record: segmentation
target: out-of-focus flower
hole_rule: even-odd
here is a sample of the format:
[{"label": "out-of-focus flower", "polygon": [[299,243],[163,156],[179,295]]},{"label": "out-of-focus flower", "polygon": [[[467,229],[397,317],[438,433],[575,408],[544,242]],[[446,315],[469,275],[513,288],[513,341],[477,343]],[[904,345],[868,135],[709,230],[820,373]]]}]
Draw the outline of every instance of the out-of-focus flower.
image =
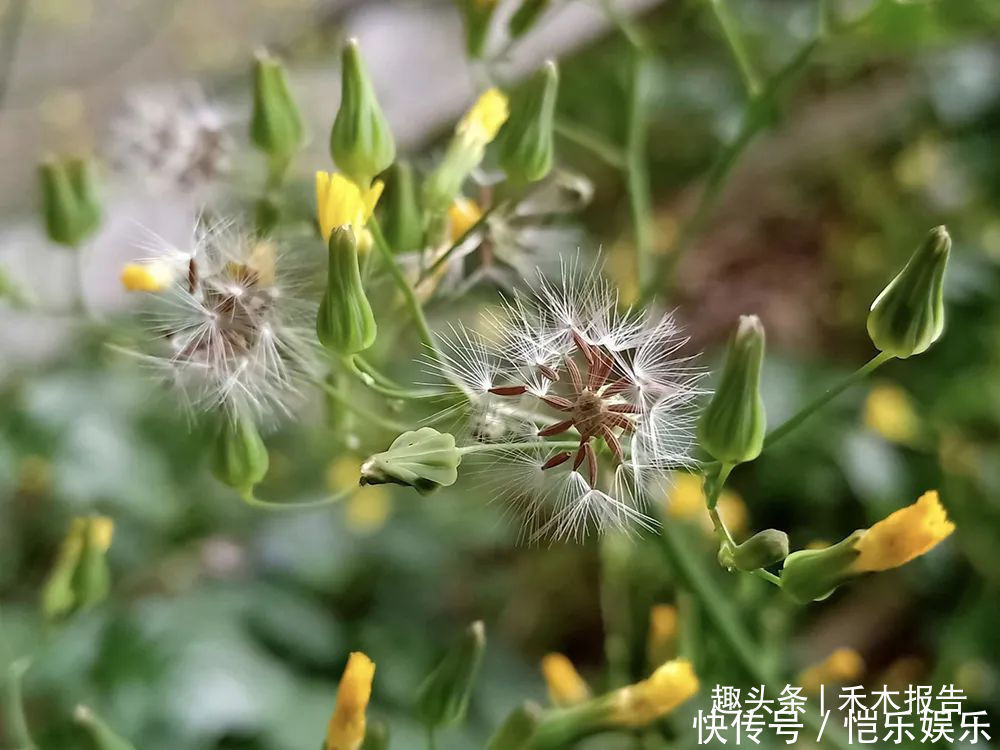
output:
[{"label": "out-of-focus flower", "polygon": [[565,655],[558,653],[550,653],[543,658],[541,664],[542,673],[545,679],[550,699],[554,706],[562,706],[573,705],[587,700],[590,696],[589,688],[572,663]]},{"label": "out-of-focus flower", "polygon": [[114,528],[112,519],[100,516],[88,516],[74,519],[60,549],[58,557],[42,590],[42,612],[48,620],[59,619],[97,604],[107,596],[110,588],[110,574],[107,563],[106,554],[111,544]]},{"label": "out-of-focus flower", "polygon": [[451,204],[448,210],[449,228],[449,239],[453,244],[463,238],[469,230],[479,222],[483,215],[483,211],[476,202],[463,196],[458,196]]},{"label": "out-of-focus flower", "polygon": [[349,226],[354,234],[359,250],[363,252],[372,244],[365,228],[373,213],[383,189],[383,184],[378,180],[369,188],[364,190],[340,173],[332,173],[317,171],[315,176],[317,203],[317,216],[324,242],[328,242],[334,230],[343,226]]},{"label": "out-of-focus flower", "polygon": [[690,662],[686,660],[673,660],[658,667],[649,678],[633,685],[620,689],[613,694],[615,706],[611,718],[612,725],[626,727],[642,727],[669,713],[695,695],[699,688],[699,681]]},{"label": "out-of-focus flower", "polygon": [[150,261],[139,263],[129,263],[124,266],[121,273],[121,281],[126,290],[130,291],[151,292],[161,292],[168,288],[174,281],[179,270],[175,265],[157,261]]},{"label": "out-of-focus flower", "polygon": [[853,648],[841,647],[832,652],[827,658],[803,670],[796,679],[795,683],[803,688],[804,693],[819,694],[821,686],[854,682],[861,677],[865,669],[865,664],[861,655]]},{"label": "out-of-focus flower", "polygon": [[648,661],[652,664],[661,664],[674,657],[678,632],[678,614],[676,606],[665,604],[657,604],[650,609],[649,626],[647,641],[647,653]]},{"label": "out-of-focus flower", "polygon": [[374,662],[362,652],[352,652],[341,678],[334,711],[329,722],[325,741],[324,750],[359,750],[365,737],[366,729],[366,713],[371,694],[373,680],[376,668]]},{"label": "out-of-focus flower", "polygon": [[[714,527],[707,508],[702,478],[694,473],[677,471],[672,473],[666,496],[666,511],[671,518],[697,520],[707,535],[714,535]],[[725,487],[720,494],[715,508],[728,529],[738,537],[747,531],[748,525],[748,513],[745,502],[739,494],[731,489]]]},{"label": "out-of-focus flower", "polygon": [[887,440],[905,445],[913,442],[918,435],[919,421],[908,394],[900,387],[894,384],[884,383],[873,386],[866,399],[864,409],[864,421],[867,426]]}]

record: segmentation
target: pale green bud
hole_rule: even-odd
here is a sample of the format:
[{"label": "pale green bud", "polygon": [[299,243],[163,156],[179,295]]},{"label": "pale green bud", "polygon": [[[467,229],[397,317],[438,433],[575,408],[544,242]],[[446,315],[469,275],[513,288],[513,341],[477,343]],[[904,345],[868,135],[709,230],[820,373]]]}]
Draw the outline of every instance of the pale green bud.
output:
[{"label": "pale green bud", "polygon": [[413,487],[422,494],[427,494],[441,487],[454,484],[458,475],[457,469],[461,462],[461,453],[456,446],[453,435],[439,432],[429,427],[423,427],[417,430],[404,433],[395,439],[387,451],[373,455],[362,466],[361,485],[390,483]]},{"label": "pale green bud", "polygon": [[110,575],[106,557],[113,535],[113,522],[109,518],[98,516],[75,517],[61,545],[57,559],[42,590],[41,606],[43,614],[47,620],[60,619],[80,610],[93,606],[106,598],[110,589]]},{"label": "pale green bud", "polygon": [[118,735],[99,717],[88,708],[81,705],[74,710],[74,720],[85,732],[89,740],[92,750],[136,750],[134,745]]},{"label": "pale green bud", "polygon": [[384,175],[385,187],[381,200],[383,234],[393,252],[409,252],[419,250],[423,243],[423,223],[419,204],[412,166],[404,160],[398,160],[392,164]]},{"label": "pale green bud", "polygon": [[523,0],[511,18],[508,25],[511,37],[517,39],[532,28],[551,3],[551,0]]},{"label": "pale green bud", "polygon": [[776,529],[766,529],[756,534],[737,546],[732,551],[732,561],[735,568],[744,571],[750,571],[770,566],[785,559],[789,553],[789,541],[786,533]]},{"label": "pale green bud", "polygon": [[867,321],[867,329],[874,344],[881,351],[901,359],[926,351],[942,334],[944,325],[943,281],[951,246],[951,240],[945,226],[932,229],[901,271],[886,287],[873,302]]},{"label": "pale green bud", "polygon": [[468,56],[474,59],[480,59],[483,55],[491,23],[497,4],[497,0],[456,0],[463,19],[466,38],[466,48]]},{"label": "pale green bud", "polygon": [[78,246],[98,228],[101,216],[101,207],[97,196],[93,165],[89,160],[76,158],[46,159],[39,167],[44,222],[48,236],[53,242],[72,247]]},{"label": "pale green bud", "polygon": [[285,69],[280,60],[263,52],[257,55],[254,63],[253,106],[250,130],[251,141],[260,149],[276,160],[286,162],[302,144],[304,137],[304,130],[299,108],[290,90]]},{"label": "pale green bud", "polygon": [[357,40],[351,38],[344,49],[342,60],[342,96],[340,106],[331,133],[330,147],[332,156],[338,167],[363,189],[367,189],[375,176],[387,168],[395,158],[395,142],[389,125],[378,103],[373,86],[359,52]]},{"label": "pale green bud", "polygon": [[537,728],[541,718],[542,710],[538,705],[531,702],[526,702],[509,714],[504,721],[497,729],[487,743],[486,750],[522,750]]},{"label": "pale green bud", "polygon": [[377,333],[377,325],[361,279],[356,239],[353,228],[347,224],[332,230],[328,245],[328,275],[327,286],[321,301],[317,316],[317,334],[320,341],[331,352],[341,355],[351,355],[365,350],[374,343]]},{"label": "pale green bud", "polygon": [[756,315],[741,316],[738,327],[729,346],[721,379],[709,404],[701,418],[698,432],[701,445],[712,456],[722,463],[737,464],[755,459],[762,450],[766,426],[766,417],[760,391],[760,378],[765,346],[764,329]]},{"label": "pale green bud", "polygon": [[418,689],[417,698],[417,712],[424,724],[432,728],[456,724],[464,718],[469,700],[485,646],[485,630],[482,622],[477,621],[468,627],[438,665],[427,677]]},{"label": "pale green bud", "polygon": [[864,531],[856,531],[844,540],[829,547],[817,550],[802,550],[792,553],[785,559],[780,578],[782,589],[800,603],[805,603],[826,598],[834,589],[852,575],[852,566],[859,555],[856,545]]},{"label": "pale green bud", "polygon": [[269,469],[269,458],[267,449],[253,420],[245,415],[230,419],[226,418],[221,421],[214,437],[211,456],[211,469],[216,478],[225,484],[241,492],[247,492],[263,479]]},{"label": "pale green bud", "polygon": [[509,179],[516,183],[526,183],[541,180],[549,173],[553,160],[553,145],[554,113],[558,87],[558,70],[556,64],[550,60],[532,78],[511,107],[511,114],[500,136],[500,162]]}]

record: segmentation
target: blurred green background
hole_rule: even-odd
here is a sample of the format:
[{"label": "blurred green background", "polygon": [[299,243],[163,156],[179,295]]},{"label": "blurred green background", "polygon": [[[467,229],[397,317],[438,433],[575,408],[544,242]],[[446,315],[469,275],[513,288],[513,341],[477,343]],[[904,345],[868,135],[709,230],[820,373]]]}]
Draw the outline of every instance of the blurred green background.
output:
[{"label": "blurred green background", "polygon": [[[272,513],[246,507],[206,472],[201,435],[135,364],[105,346],[135,334],[112,270],[135,249],[126,232],[98,236],[90,248],[91,304],[105,316],[101,325],[80,327],[64,317],[0,306],[0,661],[31,653],[24,689],[29,722],[42,749],[85,748],[70,720],[75,704],[89,704],[142,750],[292,750],[319,746],[348,650],[364,650],[378,665],[371,715],[390,722],[397,749],[423,746],[412,711],[416,686],[460,629],[476,618],[486,622],[489,648],[465,727],[441,735],[441,748],[481,747],[492,728],[523,698],[547,700],[537,663],[549,650],[567,653],[596,689],[605,683],[604,618],[630,633],[632,677],[643,677],[649,607],[670,602],[680,609],[679,648],[694,658],[704,691],[663,728],[675,748],[694,747],[691,714],[707,705],[709,686],[744,680],[695,602],[680,590],[654,539],[639,539],[613,551],[616,564],[601,574],[601,544],[518,547],[515,527],[472,476],[432,498],[404,489],[366,488],[334,508]],[[1000,710],[1000,5],[994,0],[880,1],[863,26],[824,42],[774,108],[773,125],[749,146],[665,295],[709,368],[739,313],[758,313],[769,331],[764,395],[771,425],[873,355],[863,324],[869,304],[931,226],[947,223],[955,243],[947,281],[947,331],[927,354],[883,368],[731,480],[730,510],[751,530],[772,526],[788,530],[793,546],[836,540],[936,488],[959,529],[943,547],[903,568],[847,585],[828,600],[802,609],[759,580],[728,575],[714,564],[711,538],[680,501],[666,514],[727,593],[761,646],[760,658],[792,678],[842,645],[863,655],[868,686],[953,683],[994,717]],[[57,251],[46,247],[32,211],[34,158],[43,149],[97,148],[106,136],[107,112],[130,86],[194,78],[232,112],[233,138],[244,142],[250,51],[264,43],[285,55],[314,132],[313,143],[294,165],[303,216],[312,212],[308,174],[329,164],[324,137],[335,110],[339,41],[358,32],[392,122],[410,154],[433,152],[474,89],[475,74],[462,61],[459,16],[449,3],[201,2],[28,2],[17,48],[8,57],[0,132],[4,169],[0,263],[11,278],[57,309],[64,297]],[[657,253],[667,253],[695,204],[712,159],[737,130],[745,98],[735,66],[704,1],[636,4],[642,29],[653,43],[649,148]],[[556,50],[562,69],[559,116],[621,144],[625,136],[627,45],[588,2],[557,6],[523,45],[510,51],[510,80]],[[318,408],[268,437],[273,463],[260,495],[283,500],[310,498],[351,483],[359,460],[393,438],[362,424],[343,424]],[[37,596],[72,517],[91,511],[111,515],[116,522],[111,600],[57,628],[41,624]],[[558,141],[559,164],[594,181],[594,202],[563,224],[579,225],[585,251],[603,246],[608,271],[631,296],[629,212],[620,174],[568,140]],[[775,71],[812,37],[816,7],[798,0],[731,0],[761,70]],[[106,214],[150,224],[184,215],[186,199],[125,196],[110,177]],[[459,301],[428,305],[432,324],[475,315],[498,297],[482,287]],[[421,380],[416,348],[404,330],[382,348],[398,379]],[[253,194],[259,159],[244,148],[235,172],[236,201]],[[586,748],[636,747],[632,738],[606,736]],[[0,28],[9,29],[20,4],[0,2]],[[837,7],[848,16],[866,11],[860,1]]]}]

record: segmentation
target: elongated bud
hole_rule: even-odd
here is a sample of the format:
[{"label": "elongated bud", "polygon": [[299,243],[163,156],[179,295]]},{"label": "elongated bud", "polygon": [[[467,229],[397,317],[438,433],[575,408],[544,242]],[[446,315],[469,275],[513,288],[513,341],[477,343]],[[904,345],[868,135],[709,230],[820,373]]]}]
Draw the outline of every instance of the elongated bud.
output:
[{"label": "elongated bud", "polygon": [[760,393],[760,378],[765,346],[764,329],[756,315],[741,316],[728,350],[721,380],[699,423],[699,438],[702,446],[713,457],[723,463],[736,464],[755,459],[761,453],[766,427],[766,417]]},{"label": "elongated bud", "polygon": [[500,162],[509,179],[516,183],[528,183],[540,180],[549,173],[553,160],[553,143],[554,113],[558,87],[558,70],[556,64],[550,60],[531,79],[522,93],[512,105],[510,117],[505,126],[500,139]]},{"label": "elongated bud", "polygon": [[509,714],[487,742],[486,750],[523,750],[539,723],[543,711],[538,705],[531,702],[526,702]]},{"label": "elongated bud", "polygon": [[770,566],[785,559],[789,553],[789,541],[786,533],[776,529],[766,529],[756,534],[736,547],[732,551],[732,561],[735,568],[744,571],[750,571]]},{"label": "elongated bud", "polygon": [[374,662],[362,652],[354,652],[350,655],[339,685],[335,709],[329,722],[323,750],[359,750],[366,736],[367,724],[366,712],[370,699],[373,681],[376,669]]},{"label": "elongated bud", "polygon": [[412,166],[406,161],[398,160],[386,171],[384,194],[381,201],[382,207],[382,229],[391,249],[395,252],[408,252],[420,249],[423,239],[423,229],[420,208],[418,202]]},{"label": "elongated bud", "polygon": [[466,48],[468,56],[473,59],[480,59],[483,55],[491,23],[497,4],[497,0],[456,0],[463,17],[466,39]]},{"label": "elongated bud", "polygon": [[247,492],[264,478],[269,468],[269,457],[267,449],[253,420],[246,416],[239,416],[231,419],[227,418],[221,421],[214,438],[211,456],[211,469],[216,478],[225,484],[241,492]]},{"label": "elongated bud", "polygon": [[365,734],[364,740],[361,746],[360,750],[389,750],[390,744],[390,734],[388,725],[380,721],[374,721],[368,723]]},{"label": "elongated bud", "polygon": [[261,51],[255,58],[253,76],[253,107],[250,128],[251,140],[258,148],[276,160],[287,161],[300,147],[304,138],[304,130],[299,108],[290,90],[285,69],[280,60]]},{"label": "elongated bud", "polygon": [[558,653],[550,653],[543,658],[541,664],[542,672],[546,682],[550,699],[553,705],[558,706],[572,705],[583,702],[591,696],[589,688],[572,663],[565,655]]},{"label": "elongated bud", "polygon": [[458,467],[461,462],[461,452],[456,448],[454,436],[448,433],[441,433],[428,426],[417,430],[404,433],[395,439],[387,451],[373,455],[362,464],[361,485],[390,483],[413,487],[422,494],[427,494],[442,487],[454,484],[458,476]]},{"label": "elongated bud", "polygon": [[386,169],[395,158],[395,142],[389,125],[378,103],[373,86],[359,52],[357,40],[350,39],[345,47],[342,58],[342,96],[340,106],[331,133],[330,147],[332,156],[338,167],[363,189],[368,187],[376,175]]},{"label": "elongated bud", "polygon": [[39,167],[44,222],[47,233],[52,242],[71,247],[77,247],[97,229],[101,216],[101,207],[97,196],[93,165],[89,160],[77,158],[47,159]]},{"label": "elongated bud", "polygon": [[816,550],[802,550],[792,553],[785,559],[781,574],[781,588],[801,604],[826,598],[839,585],[850,577],[852,566],[859,555],[855,545],[864,532],[856,531],[844,540],[827,548]]},{"label": "elongated bud", "polygon": [[508,27],[511,37],[516,39],[529,31],[535,24],[551,3],[551,0],[523,0],[509,21]]},{"label": "elongated bud", "polygon": [[357,244],[351,227],[345,225],[334,230],[329,239],[327,287],[321,301],[317,316],[317,334],[320,341],[331,352],[341,355],[349,355],[364,351],[374,343],[377,333],[377,327],[371,307],[364,290],[359,267]]},{"label": "elongated bud", "polygon": [[464,718],[469,700],[485,647],[485,630],[482,622],[477,621],[469,626],[437,666],[427,677],[418,689],[417,700],[417,712],[424,724],[432,728],[456,724]]},{"label": "elongated bud", "polygon": [[109,518],[98,516],[88,516],[74,519],[66,536],[63,541],[55,564],[42,590],[42,611],[47,620],[58,620],[80,610],[93,606],[106,598],[110,587],[110,577],[106,557],[113,535],[113,523]]},{"label": "elongated bud", "polygon": [[88,708],[82,705],[75,708],[74,715],[74,722],[83,729],[89,740],[92,750],[136,750],[133,744],[115,733],[105,722]]},{"label": "elongated bud", "polygon": [[943,282],[952,241],[945,226],[932,229],[901,271],[886,287],[873,302],[867,321],[867,329],[874,344],[881,351],[901,359],[926,351],[942,334],[944,325]]}]

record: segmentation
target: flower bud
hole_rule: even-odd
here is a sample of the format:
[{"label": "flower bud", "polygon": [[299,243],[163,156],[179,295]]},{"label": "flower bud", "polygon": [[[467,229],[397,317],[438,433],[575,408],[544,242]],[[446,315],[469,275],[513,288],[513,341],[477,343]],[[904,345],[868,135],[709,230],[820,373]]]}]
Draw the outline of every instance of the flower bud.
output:
[{"label": "flower bud", "polygon": [[771,528],[761,531],[737,546],[732,551],[732,561],[735,568],[744,571],[750,571],[770,566],[785,559],[789,553],[789,541],[786,532]]},{"label": "flower bud", "polygon": [[738,327],[730,344],[720,382],[699,423],[699,438],[704,449],[719,462],[737,464],[755,459],[762,450],[766,426],[766,417],[760,393],[760,377],[765,345],[764,329],[756,315],[741,316]]},{"label": "flower bud", "polygon": [[385,188],[382,200],[382,227],[384,235],[391,249],[395,252],[407,252],[419,250],[423,242],[423,232],[420,208],[418,204],[412,166],[407,161],[399,160],[390,166],[385,176]]},{"label": "flower bud", "polygon": [[678,612],[675,606],[667,604],[657,604],[650,608],[647,644],[647,652],[648,662],[653,665],[658,665],[673,658],[677,649],[676,643],[678,634]]},{"label": "flower bud", "polygon": [[856,531],[844,540],[832,546],[816,550],[802,550],[792,553],[785,559],[780,578],[782,589],[800,603],[805,603],[826,598],[841,583],[851,576],[851,568],[859,554],[854,545],[865,532]]},{"label": "flower bud", "polygon": [[427,677],[418,689],[417,702],[418,715],[426,726],[433,728],[455,724],[463,719],[485,647],[485,630],[482,622],[478,621],[470,625],[437,666]]},{"label": "flower bud", "polygon": [[389,741],[390,735],[388,726],[383,722],[379,721],[369,722],[366,730],[364,740],[361,746],[360,750],[389,750]]},{"label": "flower bud", "polygon": [[532,702],[526,702],[509,714],[487,742],[486,750],[522,750],[538,725],[541,715],[541,708]]},{"label": "flower bud", "polygon": [[470,58],[478,59],[483,56],[491,21],[497,5],[497,0],[458,0],[459,8],[462,14],[465,29],[467,54]]},{"label": "flower bud", "polygon": [[221,421],[214,438],[211,457],[211,469],[216,478],[225,484],[241,492],[247,492],[262,480],[269,468],[269,458],[267,449],[254,422],[248,416],[239,416],[232,418],[226,418]]},{"label": "flower bud", "polygon": [[106,598],[110,588],[110,577],[106,557],[113,535],[113,523],[109,518],[97,516],[75,518],[62,544],[55,564],[43,588],[41,606],[44,616],[49,620],[61,619],[77,611],[91,607]]},{"label": "flower bud", "polygon": [[367,725],[366,713],[371,694],[372,684],[376,668],[374,663],[366,654],[353,651],[350,655],[339,685],[335,708],[329,723],[323,750],[359,750],[365,738]]},{"label": "flower bud", "polygon": [[945,226],[932,229],[901,271],[873,301],[867,321],[867,329],[874,344],[882,352],[903,359],[923,352],[941,336],[944,325],[943,281],[951,246],[951,240]]},{"label": "flower bud", "polygon": [[441,487],[454,484],[458,475],[457,469],[461,462],[461,453],[456,447],[453,435],[439,432],[429,427],[423,427],[417,430],[404,433],[395,439],[387,451],[373,455],[361,467],[361,485],[390,483],[413,487],[422,494],[427,494]]},{"label": "flower bud", "polygon": [[395,144],[391,130],[378,103],[373,86],[359,52],[357,40],[351,38],[345,47],[342,58],[342,81],[341,102],[331,133],[330,147],[334,163],[362,189],[367,188],[375,176],[389,166],[395,158]]},{"label": "flower bud", "polygon": [[516,39],[529,31],[549,6],[552,0],[522,0],[521,4],[512,16],[508,25],[508,29],[512,38]]},{"label": "flower bud", "polygon": [[42,196],[42,208],[47,234],[52,241],[70,247],[77,247],[98,228],[101,215],[101,207],[97,197],[92,163],[88,160],[76,158],[46,159],[39,168]]},{"label": "flower bud", "polygon": [[553,158],[553,120],[558,87],[558,71],[555,63],[550,60],[534,75],[512,107],[511,116],[507,122],[501,137],[499,156],[501,164],[509,179],[516,183],[535,182],[545,177],[551,169]]},{"label": "flower bud", "polygon": [[118,735],[87,707],[80,705],[74,711],[74,720],[86,733],[90,741],[90,747],[94,750],[135,750],[135,746],[131,743]]},{"label": "flower bud", "polygon": [[572,705],[583,702],[590,697],[590,691],[587,684],[580,675],[573,664],[565,655],[558,653],[550,653],[545,656],[541,662],[542,672],[546,682],[550,699],[553,705],[558,706]]},{"label": "flower bud", "polygon": [[374,343],[377,333],[377,327],[371,307],[364,290],[359,267],[357,244],[350,226],[343,226],[334,230],[329,239],[327,286],[319,307],[316,328],[319,340],[327,349],[336,354],[349,355],[364,351]]},{"label": "flower bud", "polygon": [[286,163],[303,142],[304,132],[300,111],[290,91],[284,66],[277,58],[262,52],[256,56],[254,65],[253,104],[250,132],[252,142],[261,150],[277,161]]}]

